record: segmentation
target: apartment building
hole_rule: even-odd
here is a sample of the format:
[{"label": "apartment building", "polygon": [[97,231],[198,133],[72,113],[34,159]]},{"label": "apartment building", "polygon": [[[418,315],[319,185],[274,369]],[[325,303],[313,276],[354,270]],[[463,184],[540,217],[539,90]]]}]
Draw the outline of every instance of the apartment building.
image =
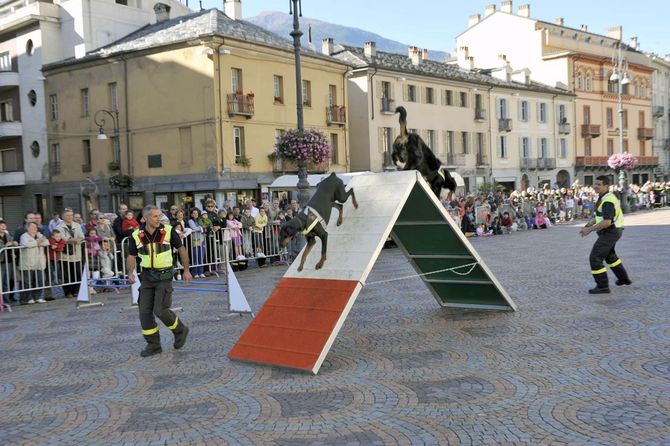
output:
[{"label": "apartment building", "polygon": [[[273,159],[271,155],[278,132],[296,126],[294,49],[288,40],[242,20],[239,0],[226,3],[226,15],[215,8],[176,18],[165,17],[156,24],[146,27],[80,59],[45,66],[46,90],[50,100],[48,131],[55,209],[65,207],[113,209],[120,200],[127,200],[131,208],[140,209],[147,204],[156,204],[164,209],[173,204],[183,207],[200,206],[205,194],[212,194],[220,205],[260,196],[279,174],[298,171],[296,166]],[[311,171],[346,171],[348,167],[348,148],[345,64],[336,59],[306,50],[302,57],[302,86],[305,127],[321,130],[330,138],[334,150],[330,161],[318,166],[309,166]],[[80,184],[92,190],[80,198]]]},{"label": "apartment building", "polygon": [[[396,169],[391,160],[392,144],[399,131],[397,107],[402,105],[408,110],[408,128],[419,134],[468,193],[493,182],[511,189],[526,185],[536,185],[541,181],[567,183],[571,176],[572,132],[573,95],[563,90],[531,82],[529,72],[512,73],[506,65],[504,70],[472,70],[427,59],[427,50],[409,46],[407,55],[377,51],[375,42],[369,42],[362,48],[339,45],[327,37],[322,43],[322,52],[347,62],[353,66],[349,79],[351,169],[378,171]],[[517,119],[516,102],[512,103],[513,98],[524,101],[524,111]],[[554,109],[562,108],[563,125],[555,121]],[[541,110],[541,120],[531,118],[531,108]],[[520,134],[526,135],[525,152],[521,152]]]},{"label": "apartment building", "polygon": [[654,133],[654,137],[652,141],[653,151],[653,155],[659,157],[659,167],[660,172],[656,175],[656,179],[670,180],[670,55],[663,58],[652,54],[648,56],[652,66],[655,70],[652,75],[652,110]]},{"label": "apartment building", "polygon": [[[652,155],[651,141],[653,137],[651,93],[652,69],[646,56],[640,52],[638,43],[635,38],[628,45],[622,42],[622,27],[613,27],[604,34],[591,33],[586,25],[575,28],[567,27],[561,17],[552,23],[531,18],[530,5],[524,3],[514,14],[512,1],[504,1],[498,10],[495,4],[487,6],[483,18],[480,14],[470,15],[467,29],[457,37],[457,47],[467,47],[474,66],[481,68],[497,67],[502,56],[516,67],[526,67],[532,71],[534,79],[545,84],[567,89],[576,94],[575,107],[577,138],[575,168],[578,179],[584,184],[591,184],[595,176],[612,172],[607,165],[608,156],[623,149],[638,157],[639,165],[631,174],[640,183],[652,177],[659,162],[658,157]],[[613,58],[617,55],[620,46],[626,69],[622,77],[623,99],[623,129],[619,129],[618,108],[618,81],[611,80],[614,71]],[[623,148],[619,141],[619,131],[623,132]]]},{"label": "apartment building", "polygon": [[[47,99],[44,88],[44,77],[41,70],[43,65],[70,58],[80,57],[147,24],[155,21],[154,4],[137,0],[56,0],[52,1],[14,0],[4,2],[0,7],[0,215],[13,227],[22,222],[24,210],[49,211],[47,186],[49,178],[47,140]],[[176,0],[164,0],[163,6],[171,10],[173,16],[189,13],[188,8]]]}]

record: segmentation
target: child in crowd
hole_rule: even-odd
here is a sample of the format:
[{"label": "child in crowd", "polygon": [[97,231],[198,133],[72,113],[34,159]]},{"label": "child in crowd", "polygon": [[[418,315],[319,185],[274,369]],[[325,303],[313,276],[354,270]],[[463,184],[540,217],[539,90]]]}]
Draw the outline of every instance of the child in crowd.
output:
[{"label": "child in crowd", "polygon": [[501,224],[499,216],[495,216],[492,223],[490,227],[492,232],[493,232],[493,235],[502,235],[503,233]]},{"label": "child in crowd", "polygon": [[100,262],[100,269],[103,278],[109,278],[114,276],[113,265],[114,253],[110,247],[110,241],[103,239],[102,241],[101,248],[98,254]]},{"label": "child in crowd", "polygon": [[[54,229],[49,240],[50,246],[48,251],[49,263],[49,267],[51,275],[51,279],[52,285],[61,284],[61,265],[60,258],[65,246],[65,241],[62,237],[62,233],[58,229]],[[58,288],[54,287],[51,295],[55,295]],[[60,294],[64,295],[61,288]],[[45,299],[49,301],[49,298]]]},{"label": "child in crowd", "polygon": [[[89,270],[93,279],[98,279],[100,276],[100,256],[102,237],[97,235],[97,231],[94,227],[89,229],[85,241],[86,250]],[[89,287],[89,294],[96,294],[95,287]]]},{"label": "child in crowd", "polygon": [[484,223],[480,223],[476,229],[476,235],[479,237],[486,237],[491,236],[493,235],[493,231],[488,229]]},{"label": "child in crowd", "polygon": [[122,230],[123,232],[134,231],[135,229],[139,229],[140,225],[138,221],[136,220],[132,211],[128,211],[125,215],[125,217],[122,222]]},{"label": "child in crowd", "polygon": [[235,220],[233,212],[228,212],[226,220],[226,226],[230,231],[230,235],[233,245],[234,249],[235,259],[240,260],[246,259],[242,251],[242,233],[241,235],[242,224],[239,220]]}]

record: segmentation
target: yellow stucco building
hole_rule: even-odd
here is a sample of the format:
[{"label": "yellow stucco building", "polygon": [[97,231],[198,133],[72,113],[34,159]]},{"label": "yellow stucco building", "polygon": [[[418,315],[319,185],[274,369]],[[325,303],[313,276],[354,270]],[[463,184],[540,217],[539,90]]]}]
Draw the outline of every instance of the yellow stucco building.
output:
[{"label": "yellow stucco building", "polygon": [[[273,160],[269,156],[279,131],[296,126],[294,49],[289,41],[242,20],[238,11],[226,15],[216,8],[173,19],[165,18],[81,59],[65,61],[45,66],[50,167],[52,209],[58,210],[64,207],[112,209],[123,196],[135,210],[153,202],[164,208],[174,204],[185,207],[200,206],[204,194],[213,194],[220,206],[226,201],[238,201],[267,192],[267,187],[277,175],[297,170],[295,166]],[[346,112],[346,63],[306,50],[302,56],[302,84],[305,127],[321,130],[331,142],[333,151],[330,161],[319,166],[310,166],[313,171],[348,171],[349,157]],[[133,188],[126,187],[129,178]]]}]

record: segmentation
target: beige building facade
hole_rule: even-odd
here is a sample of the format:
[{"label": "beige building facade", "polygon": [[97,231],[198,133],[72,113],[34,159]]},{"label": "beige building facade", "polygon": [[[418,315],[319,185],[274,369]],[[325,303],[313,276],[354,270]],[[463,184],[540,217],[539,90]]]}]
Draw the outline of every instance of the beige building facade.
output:
[{"label": "beige building facade", "polygon": [[[531,82],[529,77],[507,70],[475,71],[427,59],[427,50],[409,47],[407,56],[376,51],[375,42],[368,42],[363,49],[338,45],[330,39],[324,39],[321,50],[351,64],[353,68],[349,82],[350,125],[352,169],[378,171],[396,169],[391,160],[392,144],[399,132],[397,106],[404,106],[408,113],[408,128],[420,135],[450,172],[455,173],[457,181],[464,192],[473,192],[496,182],[511,190],[522,186],[535,186],[542,181],[567,183],[573,174],[574,144],[573,95],[566,91]],[[524,102],[524,119],[520,125],[516,125],[516,104],[512,99]],[[565,118],[562,134],[553,111],[560,106]],[[523,157],[519,141],[522,135],[528,139]],[[542,121],[535,120],[535,110],[542,103]]]},{"label": "beige building facade", "polygon": [[653,136],[651,97],[652,70],[645,55],[638,50],[639,44],[634,40],[628,45],[622,43],[622,27],[613,27],[604,35],[593,33],[584,25],[577,29],[566,26],[561,18],[552,23],[531,18],[529,4],[520,5],[515,14],[512,9],[512,1],[504,1],[499,9],[494,5],[487,6],[483,18],[479,13],[470,17],[467,29],[456,38],[458,47],[468,47],[472,65],[481,68],[497,66],[502,56],[516,67],[529,68],[534,79],[546,84],[567,89],[576,94],[575,108],[576,140],[575,162],[576,176],[583,183],[590,184],[596,175],[613,173],[607,166],[607,157],[622,150],[619,140],[618,107],[618,84],[609,80],[615,69],[612,60],[621,44],[629,84],[623,86],[624,134],[623,149],[638,157],[639,165],[631,174],[631,180],[638,183],[653,177],[658,165],[658,157],[652,154],[651,140]]},{"label": "beige building facade", "polygon": [[[156,24],[80,60],[45,67],[47,95],[56,98],[58,110],[49,110],[49,138],[53,202],[56,209],[64,207],[112,209],[122,199],[127,199],[131,208],[138,209],[147,204],[156,204],[165,209],[174,204],[181,207],[201,206],[204,195],[211,194],[219,204],[240,202],[251,197],[266,198],[267,188],[278,175],[297,170],[296,166],[275,161],[270,155],[279,132],[296,126],[294,55],[286,40],[240,20],[213,9]],[[305,127],[321,130],[329,139],[334,149],[329,163],[310,167],[312,171],[347,171],[349,167],[345,64],[333,58],[305,53],[302,58],[303,97]],[[132,179],[132,187],[119,187],[117,179]],[[80,183],[87,187],[81,203],[78,193]],[[101,130],[109,139],[97,139]],[[113,124],[118,111],[118,126]]]}]

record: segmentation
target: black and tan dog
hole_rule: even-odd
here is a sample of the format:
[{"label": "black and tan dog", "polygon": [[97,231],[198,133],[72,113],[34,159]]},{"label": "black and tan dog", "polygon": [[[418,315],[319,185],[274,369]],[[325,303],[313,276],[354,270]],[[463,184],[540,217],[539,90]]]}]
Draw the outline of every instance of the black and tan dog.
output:
[{"label": "black and tan dog", "polygon": [[339,212],[337,226],[341,226],[343,219],[343,204],[351,194],[353,206],[358,209],[358,204],[355,197],[353,189],[346,191],[343,181],[333,173],[331,174],[320,182],[315,193],[304,208],[299,211],[298,215],[282,226],[279,236],[280,244],[286,247],[297,233],[301,232],[307,238],[307,245],[301,258],[298,271],[302,271],[306,258],[316,242],[314,237],[319,237],[322,244],[321,257],[316,266],[317,270],[321,268],[326,260],[328,234],[326,230],[329,221],[332,208],[337,208]]},{"label": "black and tan dog", "polygon": [[425,143],[420,136],[415,133],[409,133],[407,129],[407,113],[404,107],[401,106],[396,108],[395,112],[400,114],[399,120],[400,128],[400,133],[393,143],[392,160],[399,170],[418,170],[430,185],[431,189],[439,200],[442,188],[449,189],[452,194],[456,188],[456,182],[446,169],[441,169],[441,161],[437,158],[429,147]]}]

